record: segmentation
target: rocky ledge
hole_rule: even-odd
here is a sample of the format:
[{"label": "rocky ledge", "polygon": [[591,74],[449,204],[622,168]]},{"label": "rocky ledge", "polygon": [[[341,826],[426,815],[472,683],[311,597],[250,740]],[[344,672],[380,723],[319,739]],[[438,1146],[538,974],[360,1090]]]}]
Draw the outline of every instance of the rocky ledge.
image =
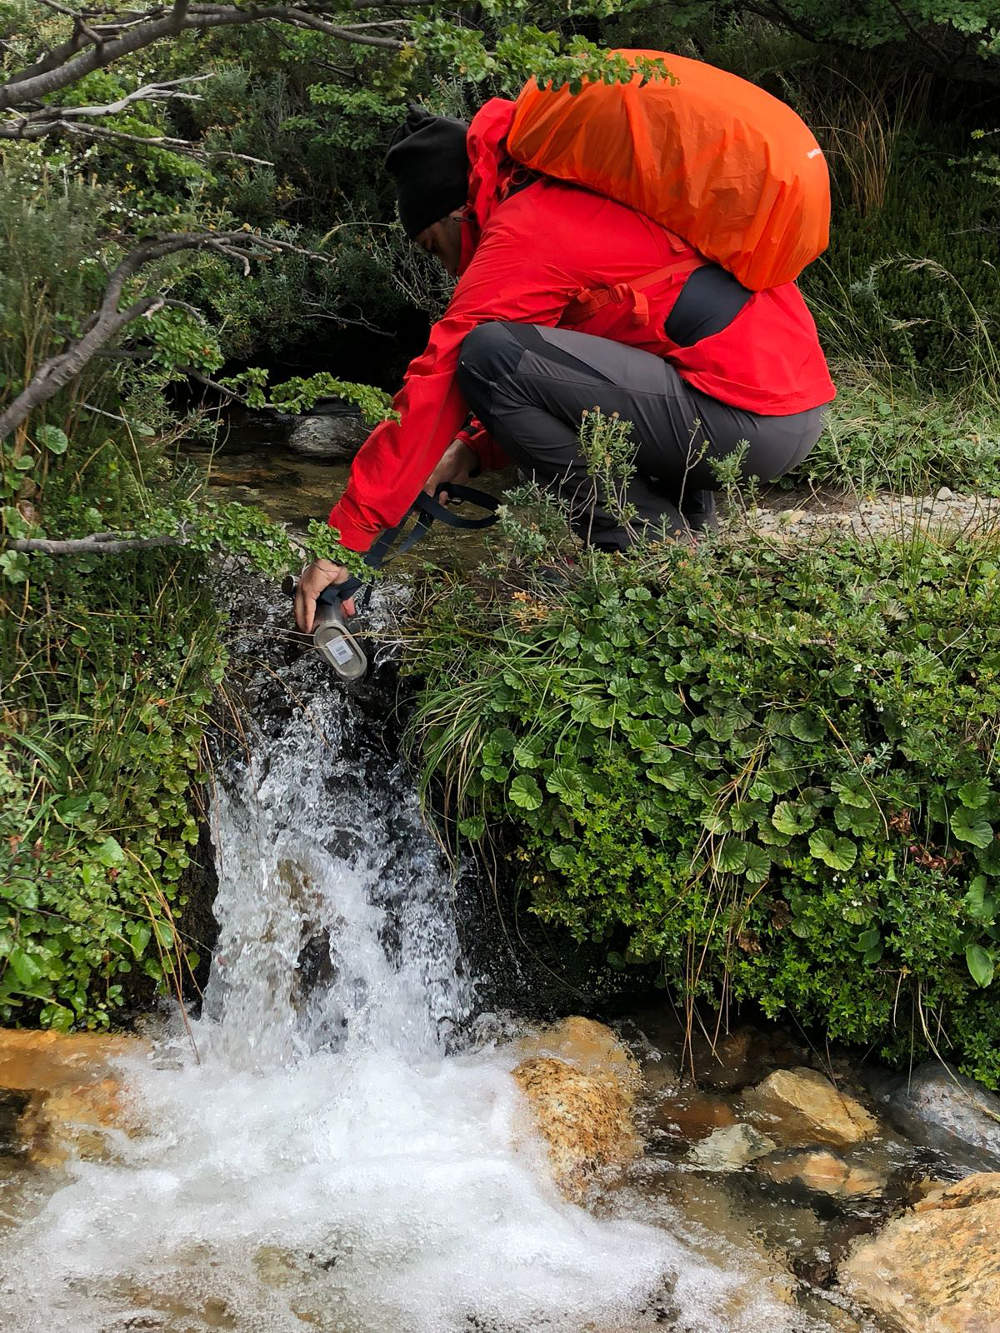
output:
[{"label": "rocky ledge", "polygon": [[923,529],[931,534],[981,533],[995,529],[1000,523],[1000,499],[954,493],[950,488],[942,487],[935,494],[926,496],[890,493],[865,496],[850,493],[840,494],[825,489],[791,506],[782,506],[780,494],[770,495],[758,505],[732,505],[722,524],[724,532],[737,536],[753,533],[784,542],[807,542],[839,531],[866,538],[893,538]]}]

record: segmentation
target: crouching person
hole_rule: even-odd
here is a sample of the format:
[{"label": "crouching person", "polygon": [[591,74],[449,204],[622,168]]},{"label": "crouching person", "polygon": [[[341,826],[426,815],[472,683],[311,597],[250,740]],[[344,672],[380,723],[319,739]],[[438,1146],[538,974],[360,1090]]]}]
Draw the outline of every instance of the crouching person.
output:
[{"label": "crouching person", "polygon": [[[634,524],[681,534],[712,522],[713,463],[741,449],[744,476],[771,482],[801,462],[820,435],[823,411],[835,393],[812,319],[794,282],[753,293],[668,230],[628,207],[566,182],[528,173],[504,152],[515,104],[493,98],[470,124],[412,109],[389,150],[385,165],[396,181],[400,218],[409,236],[459,279],[447,311],[433,327],[425,352],[412,362],[394,406],[400,418],[377,426],[355,459],[346,490],[329,515],[344,547],[363,553],[382,529],[396,525],[421,490],[512,462],[568,499],[580,536],[606,549],[622,549],[631,538],[594,488],[578,444],[582,413],[597,408],[630,423],[636,468],[625,498],[638,513]],[[346,581],[345,568],[319,560],[302,577],[296,611],[300,629],[310,630],[315,599],[329,584]]]}]

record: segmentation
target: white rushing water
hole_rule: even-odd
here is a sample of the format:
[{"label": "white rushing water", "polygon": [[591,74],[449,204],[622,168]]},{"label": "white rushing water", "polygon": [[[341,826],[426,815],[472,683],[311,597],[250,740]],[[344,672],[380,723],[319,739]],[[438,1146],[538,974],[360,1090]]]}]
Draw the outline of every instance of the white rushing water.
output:
[{"label": "white rushing water", "polygon": [[[449,880],[403,779],[334,695],[320,693],[227,775],[217,810],[220,940],[202,1016],[192,1027],[197,1059],[181,1026],[127,1070],[128,1095],[142,1131],[113,1141],[111,1161],[71,1163],[66,1181],[0,1245],[0,1326],[8,1333],[120,1333],[137,1328],[189,1333],[218,1328],[268,1333],[314,1328],[339,1333],[496,1333],[628,1329],[651,1292],[669,1291],[669,1328],[735,1329],[728,1303],[737,1279],[674,1240],[662,1208],[655,1224],[600,1218],[562,1200],[548,1178],[509,1071],[518,1058],[500,1045],[445,1045],[470,1011],[474,993],[462,974]],[[793,1327],[763,1298],[743,1304],[742,1329]]]}]

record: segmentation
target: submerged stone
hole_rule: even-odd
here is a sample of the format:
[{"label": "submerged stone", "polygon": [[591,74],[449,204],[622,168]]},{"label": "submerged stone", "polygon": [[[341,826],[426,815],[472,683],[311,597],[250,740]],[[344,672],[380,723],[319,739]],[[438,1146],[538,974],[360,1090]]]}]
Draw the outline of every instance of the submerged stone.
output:
[{"label": "submerged stone", "polygon": [[831,1081],[816,1071],[803,1067],[776,1071],[754,1088],[744,1093],[745,1104],[760,1116],[770,1132],[788,1144],[824,1143],[836,1146],[858,1142],[873,1136],[878,1131],[878,1121],[853,1097],[838,1090]]},{"label": "submerged stone", "polygon": [[71,1156],[102,1159],[108,1154],[109,1131],[132,1128],[129,1111],[122,1101],[121,1082],[113,1063],[122,1057],[146,1052],[148,1046],[138,1038],[119,1035],[79,1034],[0,1029],[0,1088],[29,1094],[17,1124],[17,1133],[31,1161],[40,1166],[59,1166]]},{"label": "submerged stone", "polygon": [[704,1094],[695,1090],[687,1089],[674,1095],[663,1098],[656,1107],[655,1120],[667,1133],[685,1140],[699,1140],[711,1135],[715,1130],[736,1125],[736,1116],[728,1103],[721,1098]]},{"label": "submerged stone", "polygon": [[774,1141],[746,1124],[734,1124],[714,1130],[710,1135],[692,1148],[688,1160],[700,1168],[713,1171],[738,1171],[752,1161],[773,1151],[776,1145]]},{"label": "submerged stone", "polygon": [[860,1197],[879,1194],[885,1185],[885,1178],[869,1167],[850,1163],[831,1151],[796,1152],[758,1163],[758,1169],[777,1183],[795,1183],[811,1190],[838,1198]]}]

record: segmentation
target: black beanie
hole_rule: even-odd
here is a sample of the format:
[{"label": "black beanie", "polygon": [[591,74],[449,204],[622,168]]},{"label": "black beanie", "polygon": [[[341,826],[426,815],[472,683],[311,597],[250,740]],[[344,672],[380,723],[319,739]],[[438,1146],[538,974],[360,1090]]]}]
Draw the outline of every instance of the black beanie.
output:
[{"label": "black beanie", "polygon": [[461,120],[434,115],[411,103],[406,121],[394,134],[384,165],[396,182],[399,216],[405,231],[412,240],[426,228],[464,205],[467,201],[469,168],[466,141],[468,125]]}]

